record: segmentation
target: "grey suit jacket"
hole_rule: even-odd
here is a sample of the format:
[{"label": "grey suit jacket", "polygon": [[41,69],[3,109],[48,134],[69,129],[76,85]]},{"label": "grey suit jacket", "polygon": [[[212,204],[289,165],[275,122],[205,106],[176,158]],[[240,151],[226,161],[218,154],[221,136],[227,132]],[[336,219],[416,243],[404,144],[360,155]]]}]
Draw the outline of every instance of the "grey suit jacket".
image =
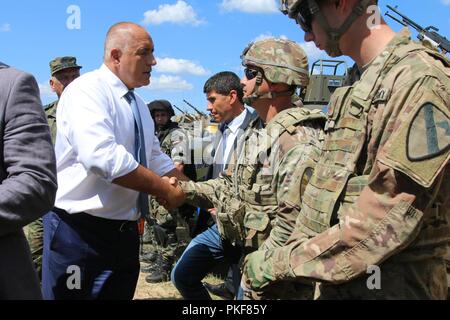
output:
[{"label": "grey suit jacket", "polygon": [[41,292],[37,276],[32,263],[29,247],[22,230],[24,226],[42,216],[53,207],[57,186],[55,157],[48,126],[39,96],[39,89],[33,76],[6,66],[0,62],[0,299],[41,299]]}]

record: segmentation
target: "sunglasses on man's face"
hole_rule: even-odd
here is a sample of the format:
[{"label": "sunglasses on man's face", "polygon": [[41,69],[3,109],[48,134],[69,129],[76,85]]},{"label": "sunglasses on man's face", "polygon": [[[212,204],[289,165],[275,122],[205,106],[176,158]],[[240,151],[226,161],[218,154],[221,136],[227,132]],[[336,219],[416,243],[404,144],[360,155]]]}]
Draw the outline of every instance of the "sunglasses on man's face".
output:
[{"label": "sunglasses on man's face", "polygon": [[244,71],[245,75],[247,79],[247,80],[251,80],[257,76],[258,72],[258,70],[253,69],[249,68],[245,68]]},{"label": "sunglasses on man's face", "polygon": [[295,17],[295,21],[297,22],[304,32],[311,32],[312,30],[312,25],[313,15],[312,15],[307,1],[303,1],[301,5],[300,3],[299,9]]}]

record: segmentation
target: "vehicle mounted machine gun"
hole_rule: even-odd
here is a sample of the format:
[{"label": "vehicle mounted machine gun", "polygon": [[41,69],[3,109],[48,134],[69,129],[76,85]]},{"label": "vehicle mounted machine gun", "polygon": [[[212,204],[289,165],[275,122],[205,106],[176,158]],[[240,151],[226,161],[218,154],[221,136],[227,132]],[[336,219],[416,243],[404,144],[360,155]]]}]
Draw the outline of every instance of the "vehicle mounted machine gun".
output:
[{"label": "vehicle mounted machine gun", "polygon": [[433,46],[442,50],[444,54],[450,52],[450,42],[443,36],[438,33],[439,29],[433,26],[429,26],[424,28],[397,10],[397,7],[394,7],[387,5],[387,8],[401,17],[394,17],[389,11],[385,13],[385,15],[405,26],[410,26],[415,29],[418,33],[418,39],[421,41],[427,41],[433,45]]}]

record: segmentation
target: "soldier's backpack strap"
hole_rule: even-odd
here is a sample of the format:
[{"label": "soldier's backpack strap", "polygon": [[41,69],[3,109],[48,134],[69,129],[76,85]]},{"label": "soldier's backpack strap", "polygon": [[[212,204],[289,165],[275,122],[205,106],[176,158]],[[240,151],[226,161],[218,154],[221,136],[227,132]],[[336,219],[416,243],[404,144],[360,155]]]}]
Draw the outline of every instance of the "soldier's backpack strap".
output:
[{"label": "soldier's backpack strap", "polygon": [[[280,112],[274,120],[266,126],[267,138],[265,154],[268,157],[271,153],[274,146],[279,146],[279,152],[285,152],[290,149],[286,146],[281,145],[288,140],[286,139],[278,139],[284,134],[294,135],[297,130],[297,127],[300,122],[318,120],[324,122],[326,117],[320,110],[314,110],[298,108],[289,108]],[[257,174],[263,165],[261,162],[261,158],[257,158],[257,163],[247,165],[242,174],[242,181],[251,187],[255,181]],[[244,195],[237,186],[236,192],[242,199],[244,196],[246,201],[253,202],[265,205],[277,205],[276,195],[275,194],[271,197],[266,196],[265,198],[256,200],[257,195],[253,196],[249,196],[251,193],[247,190]],[[281,159],[285,154],[280,154],[278,159]]]},{"label": "soldier's backpack strap", "polygon": [[[305,121],[312,121],[316,120],[324,122],[326,118],[325,114],[321,111],[317,109],[295,108],[290,108],[282,111],[280,116],[277,117],[271,125],[274,128],[279,128],[279,130],[272,131],[278,133],[278,137],[282,135],[286,131],[290,134],[294,133],[298,124]],[[272,138],[278,138],[273,136]]]},{"label": "soldier's backpack strap", "polygon": [[375,67],[379,70],[377,71],[373,71],[365,75],[364,81],[360,81],[354,84],[352,92],[352,103],[351,107],[348,111],[353,115],[360,117],[364,114],[367,115],[371,107],[380,103],[387,102],[391,95],[391,88],[382,86],[383,80],[386,75],[389,71],[412,53],[424,50],[438,54],[438,53],[424,47],[417,43],[411,42],[407,44],[399,46],[393,50],[385,60]]}]

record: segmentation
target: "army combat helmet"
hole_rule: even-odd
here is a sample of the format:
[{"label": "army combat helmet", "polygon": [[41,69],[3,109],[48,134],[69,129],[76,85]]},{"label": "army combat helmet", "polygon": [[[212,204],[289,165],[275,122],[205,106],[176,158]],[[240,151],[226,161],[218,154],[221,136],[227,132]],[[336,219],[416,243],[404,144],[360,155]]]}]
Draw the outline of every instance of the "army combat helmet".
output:
[{"label": "army combat helmet", "polygon": [[322,13],[318,4],[319,0],[280,0],[280,10],[296,21],[305,32],[311,32],[312,18],[316,19],[322,28],[328,36],[328,42],[326,46],[327,54],[333,57],[337,57],[342,55],[342,51],[339,47],[339,41],[341,37],[350,27],[357,18],[363,14],[367,7],[371,4],[377,4],[378,0],[360,0],[347,18],[339,28],[332,28],[325,17]]},{"label": "army combat helmet", "polygon": [[152,116],[153,118],[156,111],[164,111],[168,113],[170,118],[175,115],[173,108],[170,102],[166,100],[154,100],[148,104],[148,107]]},{"label": "army combat helmet", "polygon": [[[290,40],[278,38],[269,38],[250,43],[243,52],[241,58],[243,67],[256,67],[257,71],[255,87],[252,94],[244,98],[244,102],[249,106],[255,101],[262,98],[274,98],[277,96],[288,96],[292,95],[296,87],[306,87],[309,81],[308,60],[305,51],[296,43]],[[263,76],[269,81],[273,83],[283,83],[291,86],[290,90],[283,92],[271,92],[262,94],[258,90],[263,80]]]}]

